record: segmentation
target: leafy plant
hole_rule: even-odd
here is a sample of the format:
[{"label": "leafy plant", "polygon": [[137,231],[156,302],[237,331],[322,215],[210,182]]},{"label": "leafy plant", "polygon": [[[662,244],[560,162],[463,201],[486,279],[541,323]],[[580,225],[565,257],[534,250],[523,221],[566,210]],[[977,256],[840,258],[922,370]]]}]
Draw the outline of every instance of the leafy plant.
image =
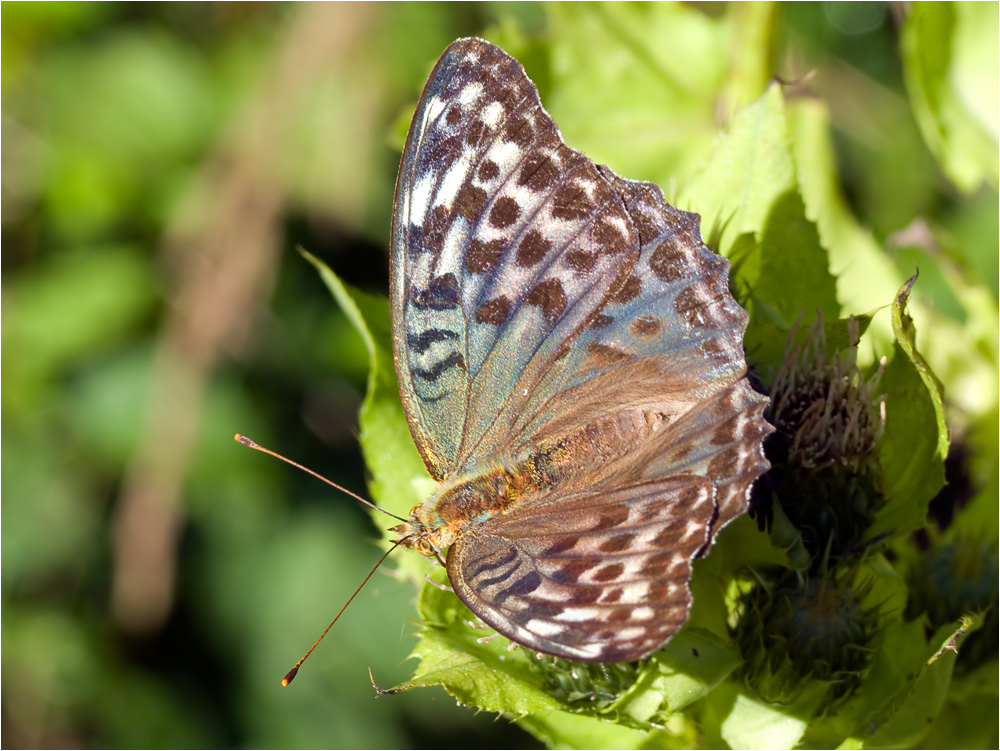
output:
[{"label": "leafy plant", "polygon": [[[634,665],[585,666],[525,652],[490,631],[450,592],[441,569],[425,584],[426,565],[415,556],[400,557],[397,574],[419,586],[421,627],[415,675],[393,691],[439,685],[464,704],[509,716],[544,742],[557,747],[676,747],[724,742],[734,747],[867,745],[901,747],[915,745],[949,714],[949,685],[969,639],[996,605],[996,523],[985,547],[968,553],[987,565],[952,567],[950,575],[987,577],[971,596],[926,627],[917,597],[924,580],[907,579],[912,565],[901,554],[928,523],[928,505],[943,487],[950,440],[942,385],[916,344],[916,327],[908,308],[921,288],[921,276],[904,279],[845,205],[838,184],[829,116],[822,100],[787,95],[789,86],[771,82],[750,102],[750,93],[766,79],[767,56],[718,61],[708,80],[695,81],[677,69],[675,52],[693,32],[739,53],[737,11],[715,20],[676,6],[667,8],[553,9],[554,35],[549,54],[549,101],[571,144],[607,159],[629,177],[677,177],[676,205],[700,213],[707,242],[733,261],[731,286],[752,317],[745,341],[749,360],[764,384],[801,405],[773,418],[780,429],[767,446],[774,469],[757,486],[759,530],[747,518],[725,530],[715,550],[694,571],[695,606],[686,627],[650,659]],[[403,515],[432,488],[409,439],[394,386],[386,304],[350,289],[317,262],[330,289],[365,340],[371,359],[369,390],[361,414],[362,439],[375,497],[388,509]],[[667,102],[701,114],[728,95],[740,100],[715,143],[685,148],[684,134],[653,131],[645,142],[636,135],[684,116],[650,111]],[[583,50],[602,67],[623,66],[639,79],[595,112],[594,97],[572,94],[588,67],[561,64]],[[921,45],[930,9],[918,8],[907,22],[904,38]],[[516,53],[534,48],[506,28],[494,36]],[[975,652],[973,670],[996,670],[996,639],[990,653]],[[932,349],[942,323],[935,313],[926,316],[925,349]],[[761,30],[773,24],[772,7],[746,11]],[[986,164],[995,159],[986,147],[975,157]],[[941,97],[941,107],[957,106],[955,98]],[[859,354],[859,319],[866,329]]]}]

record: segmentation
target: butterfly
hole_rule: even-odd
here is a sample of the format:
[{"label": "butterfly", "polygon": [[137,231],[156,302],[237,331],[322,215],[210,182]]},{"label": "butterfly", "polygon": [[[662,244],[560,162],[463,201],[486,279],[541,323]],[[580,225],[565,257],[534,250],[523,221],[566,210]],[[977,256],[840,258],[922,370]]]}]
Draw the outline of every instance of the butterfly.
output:
[{"label": "butterfly", "polygon": [[391,305],[394,356],[402,402],[413,439],[438,489],[395,529],[396,543],[442,563],[457,595],[486,625],[531,650],[581,662],[630,662],[652,654],[686,622],[692,601],[689,586],[693,560],[707,551],[718,531],[747,508],[750,485],[768,468],[761,444],[772,429],[761,416],[767,399],[750,389],[741,341],[749,318],[728,292],[728,261],[708,250],[700,239],[698,215],[672,208],[656,185],[624,179],[566,146],[522,66],[500,48],[478,38],[457,40],[444,51],[424,88],[409,130],[398,176],[392,224]]}]

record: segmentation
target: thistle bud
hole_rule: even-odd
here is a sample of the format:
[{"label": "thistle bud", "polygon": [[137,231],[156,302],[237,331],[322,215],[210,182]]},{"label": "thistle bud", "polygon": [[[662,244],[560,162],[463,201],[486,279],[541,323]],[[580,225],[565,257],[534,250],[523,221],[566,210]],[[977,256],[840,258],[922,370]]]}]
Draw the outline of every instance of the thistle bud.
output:
[{"label": "thistle bud", "polygon": [[531,660],[531,670],[542,679],[553,696],[568,705],[574,705],[581,709],[604,709],[616,701],[635,684],[643,663],[590,664],[574,662],[543,655],[539,655]]},{"label": "thistle bud", "polygon": [[972,667],[997,656],[998,646],[998,551],[995,542],[990,543],[966,540],[934,545],[921,554],[908,576],[909,594],[906,611],[906,619],[911,620],[926,612],[931,626],[935,629],[964,615],[988,610],[985,621],[978,631],[970,635],[961,648],[958,663],[959,668]]},{"label": "thistle bud", "polygon": [[868,583],[854,584],[856,573],[850,572],[838,578],[826,574],[801,583],[797,575],[791,573],[772,591],[759,584],[744,596],[740,609],[740,617],[734,630],[745,661],[740,673],[744,683],[767,702],[788,703],[795,701],[807,685],[816,681],[828,684],[825,707],[828,711],[834,704],[846,698],[856,689],[869,665],[870,655],[869,643],[878,623],[878,608],[866,608],[862,603],[871,591]]}]

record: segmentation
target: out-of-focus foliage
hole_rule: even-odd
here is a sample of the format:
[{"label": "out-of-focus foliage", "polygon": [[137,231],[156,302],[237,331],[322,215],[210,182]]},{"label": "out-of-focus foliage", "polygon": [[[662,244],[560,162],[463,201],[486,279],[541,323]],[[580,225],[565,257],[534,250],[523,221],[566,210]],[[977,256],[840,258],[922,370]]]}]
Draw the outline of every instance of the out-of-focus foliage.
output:
[{"label": "out-of-focus foliage", "polygon": [[[995,747],[998,367],[997,4],[589,5],[328,5],[3,3],[3,248],[2,431],[3,742],[5,746],[500,746],[532,743],[517,725],[463,708],[437,687],[375,699],[366,668],[382,686],[447,684],[459,699],[511,714],[542,742],[561,746],[830,746],[852,744]],[[863,611],[878,620],[866,646],[875,657],[855,694],[819,716],[825,692],[803,692],[791,707],[772,704],[736,675],[746,658],[730,629],[755,580],[809,564],[787,518],[776,507],[771,541],[746,518],[731,526],[696,572],[692,623],[640,674],[589,675],[615,697],[613,705],[574,705],[574,669],[505,652],[501,639],[480,646],[453,595],[418,585],[431,568],[402,550],[373,578],[288,690],[278,682],[377,561],[379,529],[391,525],[297,471],[233,443],[238,430],[359,492],[371,472],[375,497],[400,513],[427,495],[396,398],[386,343],[388,226],[401,137],[423,81],[440,52],[457,36],[486,35],[523,61],[569,144],[628,177],[655,180],[679,207],[701,213],[705,238],[734,261],[733,289],[752,314],[747,349],[768,383],[784,357],[786,335],[804,307],[799,341],[820,308],[830,343],[845,347],[847,315],[865,316],[858,363],[868,377],[887,354],[881,385],[889,415],[879,460],[887,497],[868,530],[891,555],[873,550],[849,570]],[[339,309],[299,245],[331,267]],[[443,625],[418,643],[419,618]],[[683,657],[693,647],[706,658],[696,671]],[[940,602],[956,580],[962,596]],[[992,597],[992,612],[968,612]]]}]

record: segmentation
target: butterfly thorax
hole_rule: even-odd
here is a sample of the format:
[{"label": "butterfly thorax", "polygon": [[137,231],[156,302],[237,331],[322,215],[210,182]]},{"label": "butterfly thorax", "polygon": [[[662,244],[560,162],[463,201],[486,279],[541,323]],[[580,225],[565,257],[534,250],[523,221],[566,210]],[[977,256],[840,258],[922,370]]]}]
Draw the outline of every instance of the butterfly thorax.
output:
[{"label": "butterfly thorax", "polygon": [[409,547],[426,556],[432,556],[444,550],[471,528],[509,509],[519,502],[543,490],[553,482],[553,478],[527,470],[522,461],[510,468],[495,463],[483,472],[445,480],[428,500],[411,511],[409,521],[392,529],[399,535],[398,542],[402,547]]}]

